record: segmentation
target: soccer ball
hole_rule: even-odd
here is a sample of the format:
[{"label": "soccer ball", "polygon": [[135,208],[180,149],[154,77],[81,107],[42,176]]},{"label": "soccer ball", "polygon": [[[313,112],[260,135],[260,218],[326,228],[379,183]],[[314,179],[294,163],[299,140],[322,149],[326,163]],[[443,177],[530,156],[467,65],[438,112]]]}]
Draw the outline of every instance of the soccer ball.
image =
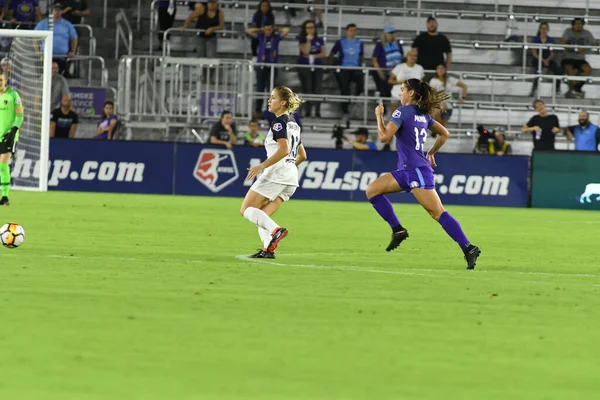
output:
[{"label": "soccer ball", "polygon": [[11,248],[16,248],[20,246],[24,242],[25,234],[24,229],[19,225],[15,223],[10,223],[3,225],[0,229],[0,241],[4,247]]}]

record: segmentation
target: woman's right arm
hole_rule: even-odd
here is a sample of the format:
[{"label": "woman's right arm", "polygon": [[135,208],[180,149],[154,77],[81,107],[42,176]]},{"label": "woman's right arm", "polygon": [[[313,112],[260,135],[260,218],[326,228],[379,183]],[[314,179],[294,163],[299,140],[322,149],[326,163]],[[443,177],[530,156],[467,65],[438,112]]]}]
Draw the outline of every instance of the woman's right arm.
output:
[{"label": "woman's right arm", "polygon": [[195,8],[189,15],[181,29],[186,29],[190,25],[192,21],[198,18],[202,15],[204,14],[204,4],[203,6],[200,2],[196,3]]}]

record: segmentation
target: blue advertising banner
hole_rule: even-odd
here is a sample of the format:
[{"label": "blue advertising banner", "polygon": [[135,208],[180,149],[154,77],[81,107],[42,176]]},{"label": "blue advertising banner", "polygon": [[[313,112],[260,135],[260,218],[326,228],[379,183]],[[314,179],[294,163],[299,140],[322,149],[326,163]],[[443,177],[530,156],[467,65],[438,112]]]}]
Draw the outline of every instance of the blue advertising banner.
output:
[{"label": "blue advertising banner", "polygon": [[[436,186],[443,201],[448,204],[526,207],[528,202],[528,157],[495,157],[465,154],[441,154],[436,157],[438,165],[435,171]],[[308,149],[309,161],[299,166],[300,187],[293,197],[299,199],[346,200],[365,201],[365,191],[368,185],[378,177],[396,168],[397,158],[395,152],[343,151],[320,149]],[[248,167],[259,164],[265,157],[264,148],[237,147],[233,150],[220,149],[191,145],[177,146],[175,194],[200,195],[243,196],[252,182],[244,181]],[[394,201],[414,202],[413,196],[403,195],[394,196]]]},{"label": "blue advertising banner", "polygon": [[[49,188],[59,190],[195,195],[243,197],[253,182],[245,181],[248,167],[259,164],[266,158],[264,149],[238,146],[231,150],[220,147],[193,144],[51,139]],[[438,165],[435,171],[436,187],[444,204],[525,207],[528,202],[528,157],[496,157],[466,154],[440,154],[436,157]],[[321,149],[307,149],[309,160],[299,167],[300,186],[294,195],[294,199],[341,200],[366,201],[365,192],[367,186],[381,175],[396,169],[396,152],[349,151]],[[33,173],[35,161],[29,159],[22,153],[17,153],[12,178],[18,178]],[[406,194],[392,195],[392,200],[398,202],[414,202],[413,196]]]},{"label": "blue advertising banner", "polygon": [[[163,143],[85,140],[51,139],[50,150],[49,189],[56,190],[130,193],[173,194],[173,171],[171,167],[174,161],[174,144]],[[34,164],[25,157],[15,157],[13,168],[13,177],[28,173]]]}]

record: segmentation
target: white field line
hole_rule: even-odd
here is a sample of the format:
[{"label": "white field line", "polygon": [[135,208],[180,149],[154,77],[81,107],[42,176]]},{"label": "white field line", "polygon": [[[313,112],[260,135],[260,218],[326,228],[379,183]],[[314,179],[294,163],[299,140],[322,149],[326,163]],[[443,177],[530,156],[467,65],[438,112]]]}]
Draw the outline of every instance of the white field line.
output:
[{"label": "white field line", "polygon": [[[246,255],[237,255],[236,259],[249,262],[276,266],[305,268],[314,269],[323,269],[369,273],[374,273],[392,275],[429,277],[434,278],[465,280],[484,280],[488,281],[501,280],[523,283],[542,284],[574,284],[571,282],[552,282],[536,280],[535,281],[529,280],[500,278],[496,278],[489,276],[480,276],[492,271],[480,270],[470,271],[466,271],[461,275],[446,275],[436,273],[438,272],[458,272],[458,270],[412,269],[407,269],[400,271],[373,269],[367,267],[351,266],[335,266],[289,263],[284,263],[262,259],[254,259],[250,258]],[[559,274],[527,272],[497,271],[493,271],[502,273],[524,275],[558,276],[563,277],[591,277],[600,278],[600,275],[580,274]],[[577,282],[576,285],[588,285]],[[600,285],[591,284],[594,286],[600,287]]]},{"label": "white field line", "polygon": [[[487,271],[489,270],[476,269],[476,273],[495,273],[504,274],[527,275],[549,276],[564,277],[581,277],[600,278],[600,274],[561,273],[537,272],[499,270]],[[290,254],[286,253],[277,256],[277,257],[302,256],[339,256],[340,253],[292,253]],[[438,269],[416,268],[404,268],[403,271],[414,271],[437,272],[457,272],[457,269]],[[354,267],[364,271],[366,267]],[[249,261],[259,261],[256,259],[252,259],[248,258]],[[245,256],[235,256],[239,259]],[[271,261],[265,260],[262,261],[269,263]],[[280,264],[283,265],[292,265],[290,264]]]},{"label": "white field line", "polygon": [[[47,258],[72,259],[93,259],[106,260],[129,261],[148,261],[148,259],[144,259],[128,257],[110,257],[88,256],[77,256],[55,255],[48,255]],[[162,262],[185,263],[201,263],[204,261],[198,260],[192,260],[170,259],[157,259]]]}]

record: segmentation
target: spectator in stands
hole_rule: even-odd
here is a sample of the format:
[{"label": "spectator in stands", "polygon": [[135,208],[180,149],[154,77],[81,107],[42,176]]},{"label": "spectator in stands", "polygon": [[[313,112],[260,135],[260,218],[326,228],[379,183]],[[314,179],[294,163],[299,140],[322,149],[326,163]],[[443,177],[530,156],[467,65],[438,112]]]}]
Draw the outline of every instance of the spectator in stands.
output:
[{"label": "spectator in stands", "polygon": [[[314,14],[315,18],[314,19],[316,23],[317,21],[317,27],[322,28],[323,28],[323,22],[322,17],[324,9],[316,7],[314,9]],[[322,4],[322,0],[308,0],[308,3]],[[330,4],[332,4],[331,1]]]},{"label": "spectator in stands", "polygon": [[64,97],[69,95],[69,86],[66,80],[59,72],[59,67],[57,63],[53,61],[52,66],[51,96],[51,110],[61,107],[61,102]]},{"label": "spectator in stands", "polygon": [[[261,0],[258,6],[258,10],[254,14],[252,18],[252,28],[257,28],[259,33],[264,33],[262,28],[266,25],[273,26],[275,25],[275,18],[273,12],[272,7],[269,0]],[[253,57],[257,57],[259,41],[256,37],[252,37],[251,44],[252,53]]]},{"label": "spectator in stands", "polygon": [[388,82],[392,87],[391,93],[392,101],[392,109],[395,109],[399,103],[401,87],[402,83],[409,79],[422,79],[425,75],[423,67],[417,63],[417,49],[412,49],[407,53],[406,62],[396,66],[391,72]]},{"label": "spectator in stands", "polygon": [[[438,65],[443,64],[450,70],[452,59],[452,51],[450,43],[446,36],[438,33],[438,27],[437,20],[431,16],[427,20],[427,32],[422,33],[415,38],[412,47],[418,49],[418,56],[417,63],[422,66],[425,70],[435,70]],[[428,73],[427,81],[434,74]]]},{"label": "spectator in stands", "polygon": [[579,113],[578,120],[579,124],[577,125],[565,128],[568,140],[575,143],[575,151],[598,151],[598,146],[600,143],[600,128],[596,125],[591,123],[589,119],[589,115],[587,111],[582,111]]},{"label": "spectator in stands", "polygon": [[243,136],[244,144],[254,147],[260,147],[264,145],[265,137],[259,133],[259,122],[255,119],[250,120],[248,126],[250,131]]},{"label": "spectator in stands", "polygon": [[[70,22],[63,18],[61,12],[63,8],[62,3],[54,3],[53,10],[53,61],[57,63],[59,67],[60,73],[64,73],[68,57],[69,58],[74,56],[78,46],[78,37],[74,27]],[[49,24],[48,18],[45,18],[36,25],[35,30],[48,30]]]},{"label": "spectator in stands", "polygon": [[0,0],[0,22],[4,21],[5,13],[5,4],[4,0]]},{"label": "spectator in stands", "polygon": [[218,0],[208,0],[206,5],[199,2],[195,4],[195,8],[189,15],[181,29],[186,29],[193,20],[197,20],[195,29],[202,30],[199,36],[199,44],[198,51],[199,57],[217,58],[217,36],[215,32],[224,29],[224,13],[218,6]]},{"label": "spectator in stands", "polygon": [[114,103],[111,101],[106,101],[104,105],[101,122],[99,123],[96,135],[96,139],[108,140],[112,140],[114,136],[117,126],[118,122],[118,118],[116,114],[114,114]]},{"label": "spectator in stands", "polygon": [[[437,66],[435,75],[431,80],[429,85],[438,91],[444,91],[452,96],[456,93],[457,86],[463,90],[457,100],[458,103],[462,104],[467,97],[467,85],[454,76],[448,76],[447,70],[443,64]],[[444,101],[440,110],[434,110],[433,117],[444,126],[447,126],[449,120],[452,114],[452,105],[451,101]]]},{"label": "spectator in stands", "polygon": [[[562,66],[566,74],[570,76],[574,75],[576,69],[584,76],[590,76],[592,73],[592,68],[585,58],[585,53],[590,49],[578,48],[572,48],[565,51],[563,57]],[[592,46],[595,42],[593,35],[587,30],[583,28],[585,21],[581,18],[576,18],[571,23],[572,27],[565,29],[561,42],[563,44],[578,46]],[[569,81],[569,90],[564,97],[571,98],[583,98],[584,94],[581,90],[586,81]]]},{"label": "spectator in stands", "polygon": [[7,85],[20,92],[22,87],[21,82],[18,76],[14,74],[14,72],[12,60],[6,57],[1,60],[0,65],[2,72],[6,79]]},{"label": "spectator in stands", "polygon": [[370,71],[381,97],[391,97],[391,91],[392,87],[388,82],[390,74],[389,70],[394,68],[403,62],[404,54],[402,43],[395,38],[395,28],[387,24],[384,28],[382,38],[378,40],[375,46],[372,57],[372,66],[378,70]]},{"label": "spectator in stands", "polygon": [[36,23],[42,20],[42,15],[39,3],[39,0],[10,0],[8,4],[8,20],[15,24],[19,24],[21,29],[33,29]]},{"label": "spectator in stands", "polygon": [[164,32],[173,27],[174,21],[176,16],[177,8],[175,0],[162,0],[157,2],[158,23],[159,27],[158,38],[158,46],[156,51],[162,51],[163,45]]},{"label": "spectator in stands", "polygon": [[235,125],[233,122],[232,112],[226,110],[221,113],[220,121],[216,123],[211,127],[210,134],[210,143],[213,144],[223,145],[228,149],[232,149],[232,145],[236,144],[237,140],[236,136],[237,136]]},{"label": "spectator in stands", "polygon": [[347,136],[344,136],[344,139],[351,144],[355,150],[377,150],[375,143],[369,139],[369,133],[366,127],[362,127],[357,129],[354,133],[355,137],[354,141],[350,140]]},{"label": "spectator in stands", "polygon": [[[543,49],[541,53],[542,59],[542,70],[538,72],[539,60],[539,51],[535,48],[531,48],[532,60],[532,66],[536,68],[537,73],[540,74],[549,69],[554,75],[562,75],[563,73],[562,69],[554,58],[554,50]],[[548,36],[549,28],[549,24],[546,22],[541,22],[537,34],[532,40],[532,43],[537,44],[546,44],[550,45],[555,43],[554,38]],[[536,93],[538,85],[538,79],[534,79],[531,91],[530,96],[534,97],[538,93]],[[560,80],[558,80],[556,86],[556,93],[560,94]]]},{"label": "spectator in stands", "polygon": [[[299,37],[298,37],[300,53],[298,61],[299,65],[314,65],[321,66],[323,63],[323,59],[327,57],[325,44],[323,38],[319,36],[317,28],[313,20],[307,20],[302,24]],[[315,68],[299,67],[298,74],[302,88],[302,92],[306,94],[322,94],[322,89],[323,68]],[[320,119],[320,101],[307,101],[303,106],[304,116],[310,117],[314,107],[316,117]]]},{"label": "spectator in stands", "polygon": [[55,109],[51,112],[50,129],[50,138],[67,138],[71,139],[75,137],[79,121],[77,113],[73,111],[71,97],[67,95],[62,99],[60,108]]},{"label": "spectator in stands", "polygon": [[512,147],[510,143],[506,141],[506,137],[503,128],[499,127],[494,130],[493,136],[494,134],[494,140],[490,141],[488,151],[490,155],[495,155],[499,156],[508,155],[512,155]]},{"label": "spectator in stands", "polygon": [[[264,25],[262,29],[264,33],[259,33],[260,28],[249,28],[247,32],[250,36],[258,39],[259,43],[257,57],[257,62],[265,64],[277,64],[279,56],[279,42],[289,34],[289,28],[276,28],[272,25]],[[269,68],[262,65],[256,67],[256,76],[257,92],[262,93],[266,90],[270,92],[271,88],[275,86],[275,82],[277,81],[278,69],[274,67]],[[256,99],[255,112],[260,113],[262,109],[263,98]],[[271,77],[273,74],[273,85],[271,85]]]},{"label": "spectator in stands", "polygon": [[556,115],[550,114],[547,111],[545,103],[539,99],[534,102],[533,105],[538,114],[533,116],[524,126],[523,124],[521,131],[524,133],[530,132],[533,138],[534,150],[555,150],[555,135],[561,132],[558,118]]},{"label": "spectator in stands", "polygon": [[[329,63],[333,65],[333,59],[337,57],[337,64],[341,66],[358,68],[362,64],[364,52],[363,43],[360,39],[356,37],[357,27],[355,23],[351,23],[346,26],[346,36],[337,41],[331,51],[329,57]],[[355,84],[355,96],[359,96],[364,90],[364,73],[359,69],[342,69],[336,74],[341,94],[348,97],[351,94],[350,85],[353,81]],[[342,103],[343,119],[349,120],[349,110],[350,102]]]},{"label": "spectator in stands", "polygon": [[90,10],[87,4],[87,0],[61,0],[61,2],[65,8],[62,11],[62,16],[74,25],[81,24],[83,17],[89,17],[91,14]]}]

